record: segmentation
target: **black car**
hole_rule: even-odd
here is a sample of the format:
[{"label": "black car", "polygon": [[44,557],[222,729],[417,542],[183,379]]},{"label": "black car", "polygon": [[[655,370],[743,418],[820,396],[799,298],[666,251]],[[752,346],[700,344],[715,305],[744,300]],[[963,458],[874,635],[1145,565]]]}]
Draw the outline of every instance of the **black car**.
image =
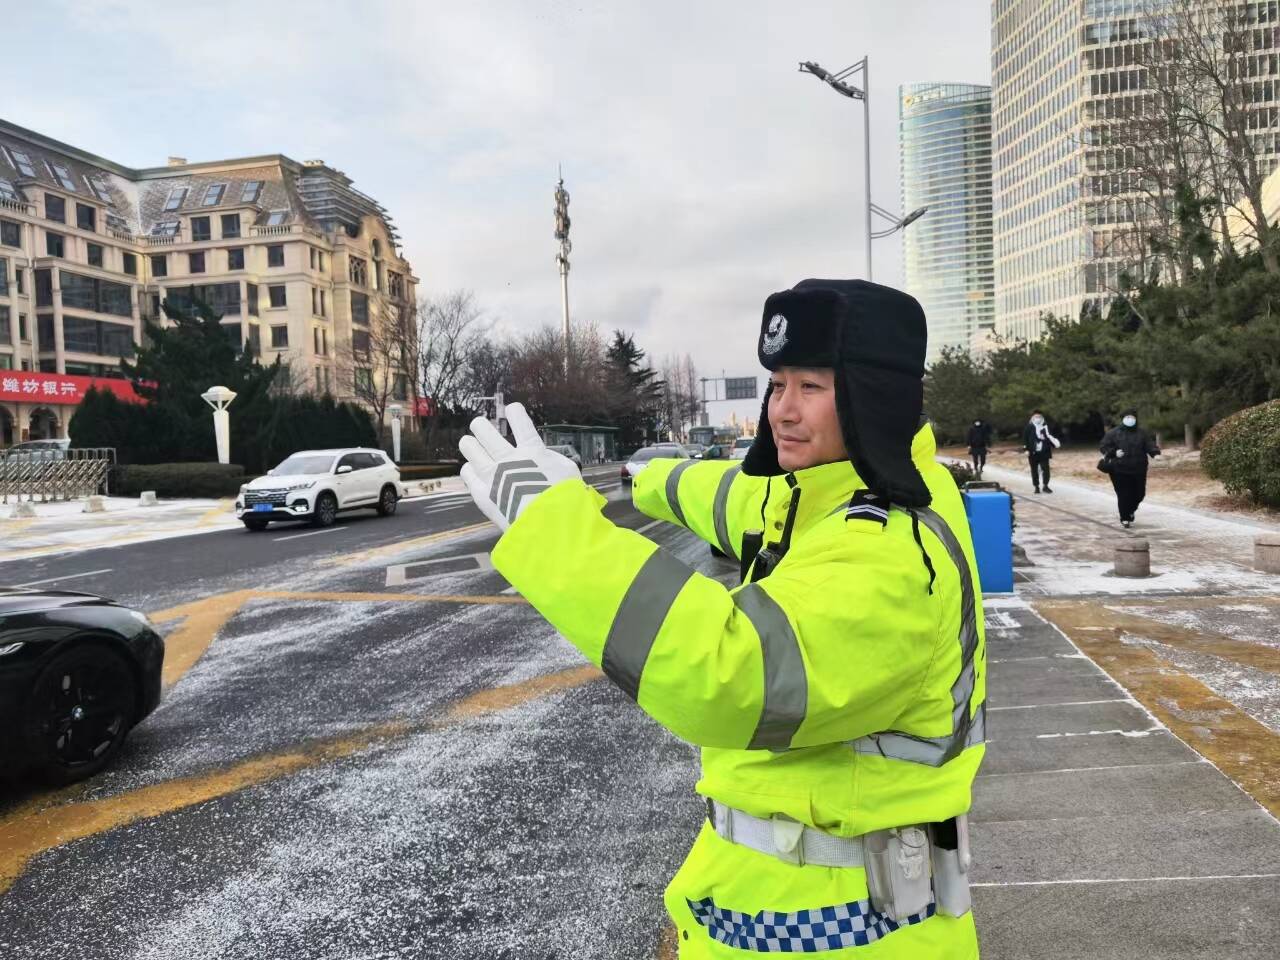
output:
[{"label": "black car", "polygon": [[29,771],[46,782],[61,785],[88,777],[103,768],[117,752],[130,729],[151,712],[160,700],[164,642],[143,614],[92,594],[55,591],[0,588],[0,771],[14,775]]}]

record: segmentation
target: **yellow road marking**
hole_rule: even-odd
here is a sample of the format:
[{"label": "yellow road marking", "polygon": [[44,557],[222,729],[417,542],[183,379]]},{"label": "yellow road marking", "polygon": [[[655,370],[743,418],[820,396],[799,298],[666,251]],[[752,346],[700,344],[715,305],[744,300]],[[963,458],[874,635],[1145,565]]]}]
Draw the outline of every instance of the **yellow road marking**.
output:
[{"label": "yellow road marking", "polygon": [[210,526],[219,519],[228,516],[232,511],[232,505],[234,502],[234,498],[222,498],[219,502],[218,506],[209,510],[202,515],[197,522],[197,527],[205,527]]},{"label": "yellow road marking", "polygon": [[1064,601],[1040,601],[1033,604],[1036,611],[1062,629],[1079,648],[1126,689],[1177,736],[1209,760],[1274,816],[1280,817],[1280,736],[1191,676],[1160,659],[1151,648],[1137,644],[1120,642],[1117,630],[1096,630],[1101,604]]},{"label": "yellow road marking", "polygon": [[580,686],[603,675],[593,666],[585,666],[536,677],[516,684],[485,690],[457,702],[441,720],[412,723],[404,720],[379,723],[360,731],[280,752],[252,757],[216,771],[168,781],[110,797],[35,809],[35,804],[27,804],[0,820],[0,895],[7,891],[32,857],[51,849],[143,820],[161,816],[307,769],[350,756],[367,748],[390,743],[414,733],[432,730],[522,704],[558,691]]},{"label": "yellow road marking", "polygon": [[397,542],[352,553],[323,558],[318,562],[325,565],[348,566],[385,556],[394,555],[416,547],[437,543],[486,529],[497,530],[488,521],[417,538]]},{"label": "yellow road marking", "polygon": [[479,604],[527,604],[523,597],[512,595],[401,594],[371,592],[326,592],[250,591],[253,598],[287,599],[356,602],[417,602]]}]

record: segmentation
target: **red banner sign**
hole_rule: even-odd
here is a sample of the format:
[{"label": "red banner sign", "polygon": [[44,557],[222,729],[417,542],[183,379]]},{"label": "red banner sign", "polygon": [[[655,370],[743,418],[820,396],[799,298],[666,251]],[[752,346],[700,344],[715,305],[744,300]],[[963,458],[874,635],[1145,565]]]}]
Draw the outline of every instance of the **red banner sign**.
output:
[{"label": "red banner sign", "polygon": [[129,402],[142,402],[129,380],[6,370],[0,370],[0,401],[37,405],[78,405],[90,387],[106,390]]},{"label": "red banner sign", "polygon": [[436,409],[434,398],[428,397],[419,397],[416,401],[416,407],[415,412],[418,417],[423,418],[429,418],[435,415]]}]

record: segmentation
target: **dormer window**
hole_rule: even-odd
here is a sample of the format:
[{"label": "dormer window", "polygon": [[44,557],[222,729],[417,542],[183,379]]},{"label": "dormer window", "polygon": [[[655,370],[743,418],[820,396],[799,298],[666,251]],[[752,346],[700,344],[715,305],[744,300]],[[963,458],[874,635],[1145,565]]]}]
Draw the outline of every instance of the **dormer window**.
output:
[{"label": "dormer window", "polygon": [[98,178],[85,175],[85,180],[91,191],[100,201],[108,204],[112,202],[111,196],[104,182]]},{"label": "dormer window", "polygon": [[179,228],[179,221],[162,221],[157,223],[152,227],[151,234],[153,236],[169,237],[177,235]]},{"label": "dormer window", "polygon": [[209,186],[206,191],[203,202],[203,206],[210,206],[217,205],[221,200],[225,192],[227,184],[223,183],[217,183]]},{"label": "dormer window", "polygon": [[166,212],[174,211],[180,209],[187,195],[188,191],[187,187],[174,187],[171,190],[164,208]]},{"label": "dormer window", "polygon": [[271,211],[266,221],[266,226],[275,226],[284,224],[288,215],[288,211]]},{"label": "dormer window", "polygon": [[12,184],[7,180],[0,179],[0,199],[16,202],[23,202],[23,198]]},{"label": "dormer window", "polygon": [[47,167],[50,173],[58,182],[63,188],[71,192],[77,192],[77,188],[67,168],[61,163],[50,161],[45,161]]},{"label": "dormer window", "polygon": [[241,203],[256,203],[261,193],[263,182],[258,180],[253,180],[245,183],[242,190]]},{"label": "dormer window", "polygon": [[10,148],[5,148],[11,163],[24,177],[35,178],[34,168],[29,155],[22,151]]}]

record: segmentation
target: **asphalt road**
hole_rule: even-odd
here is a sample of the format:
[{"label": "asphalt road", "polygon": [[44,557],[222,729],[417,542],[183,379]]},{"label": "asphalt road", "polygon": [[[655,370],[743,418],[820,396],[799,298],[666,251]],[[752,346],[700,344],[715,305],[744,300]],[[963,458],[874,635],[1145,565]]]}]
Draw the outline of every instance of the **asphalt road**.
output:
[{"label": "asphalt road", "polygon": [[[0,802],[0,956],[14,960],[69,956],[91,958],[657,957],[666,926],[660,896],[702,816],[693,792],[696,756],[641,715],[533,612],[484,561],[497,535],[463,496],[404,502],[395,518],[351,517],[328,532],[274,526],[266,533],[227,531],[0,565],[1,583],[35,583],[107,594],[152,614],[167,634],[169,688],[159,709],[138,728],[110,770],[63,793],[15,786]],[[730,572],[688,536],[638,515],[609,467],[587,475],[611,499],[605,513],[622,525],[640,528],[716,575]]]}]

